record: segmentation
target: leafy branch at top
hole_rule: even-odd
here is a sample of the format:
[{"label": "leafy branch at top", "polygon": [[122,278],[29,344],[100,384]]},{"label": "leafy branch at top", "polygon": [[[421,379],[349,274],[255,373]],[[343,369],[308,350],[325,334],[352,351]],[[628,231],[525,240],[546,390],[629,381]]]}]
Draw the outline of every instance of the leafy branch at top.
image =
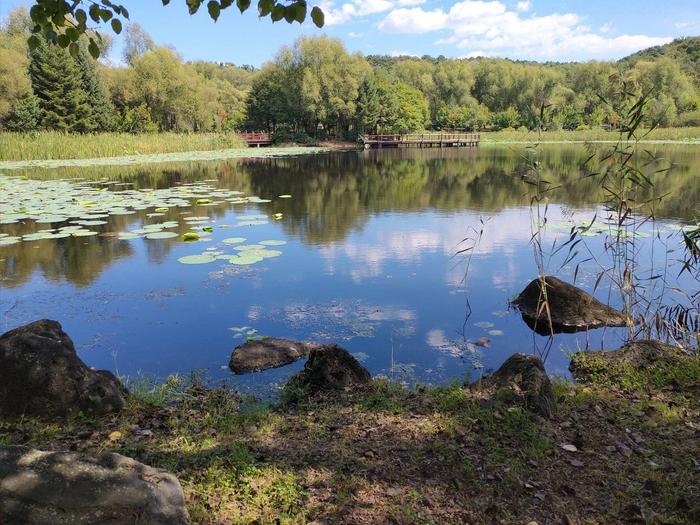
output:
[{"label": "leafy branch at top", "polygon": [[[129,20],[129,12],[125,6],[108,0],[36,0],[30,10],[31,19],[34,25],[28,41],[29,48],[33,50],[40,44],[40,35],[44,35],[48,41],[68,49],[74,57],[79,51],[78,40],[86,34],[89,41],[88,50],[95,60],[99,57],[101,36],[97,30],[108,22],[114,33],[119,34],[122,30],[122,20]],[[307,0],[278,1],[274,0],[259,0],[257,5],[259,16],[263,18],[269,17],[274,23],[283,19],[290,24],[294,22],[303,23],[309,15],[313,23],[319,28],[324,25],[324,12],[316,5],[308,12]],[[205,2],[208,14],[216,22],[223,11],[235,4],[242,14],[252,5],[250,0],[186,0],[188,11],[191,15],[195,14]],[[169,5],[170,0],[161,0],[163,6]],[[90,21],[95,24],[88,27]]]}]

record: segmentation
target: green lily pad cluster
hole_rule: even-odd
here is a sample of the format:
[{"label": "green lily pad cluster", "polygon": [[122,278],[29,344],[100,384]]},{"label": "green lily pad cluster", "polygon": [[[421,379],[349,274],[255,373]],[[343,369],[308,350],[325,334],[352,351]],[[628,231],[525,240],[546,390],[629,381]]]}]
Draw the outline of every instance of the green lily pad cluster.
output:
[{"label": "green lily pad cluster", "polygon": [[[106,226],[111,216],[131,215],[141,210],[154,210],[146,215],[150,219],[164,216],[173,209],[193,206],[213,206],[225,203],[265,203],[271,201],[254,196],[245,197],[241,191],[214,188],[206,182],[188,183],[164,189],[129,189],[130,185],[106,180],[95,181],[71,180],[34,180],[23,177],[0,175],[0,226],[19,223],[45,225],[45,229],[23,235],[3,234],[0,238],[0,247],[26,241],[97,235],[100,231],[92,228]],[[119,233],[115,236],[123,241],[143,237],[150,240],[176,238],[179,234],[165,230],[178,227],[178,221],[167,221],[159,223],[149,224],[133,230]],[[240,215],[238,226],[250,226],[268,223],[268,215]],[[210,222],[210,217],[201,215],[185,217],[184,222],[194,230]],[[191,240],[208,240],[204,236],[213,231],[213,226],[205,226],[200,230],[185,234]]]},{"label": "green lily pad cluster", "polygon": [[206,264],[213,263],[217,261],[226,261],[228,264],[245,266],[257,263],[269,258],[273,258],[281,256],[284,253],[278,250],[269,249],[269,246],[278,246],[286,244],[286,241],[276,240],[268,240],[255,244],[246,245],[242,244],[247,239],[240,237],[235,238],[228,238],[221,241],[224,245],[231,245],[236,244],[232,247],[237,253],[227,253],[211,248],[206,249],[203,253],[184,256],[179,258],[178,261],[183,264]]}]

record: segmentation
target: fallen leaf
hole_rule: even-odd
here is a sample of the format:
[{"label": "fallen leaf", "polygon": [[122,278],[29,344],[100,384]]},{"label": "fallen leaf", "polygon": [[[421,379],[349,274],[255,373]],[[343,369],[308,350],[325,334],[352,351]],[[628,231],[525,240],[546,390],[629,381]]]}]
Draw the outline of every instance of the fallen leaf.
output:
[{"label": "fallen leaf", "polygon": [[561,444],[560,447],[564,450],[570,452],[576,452],[579,450],[578,449],[575,445],[571,444]]}]

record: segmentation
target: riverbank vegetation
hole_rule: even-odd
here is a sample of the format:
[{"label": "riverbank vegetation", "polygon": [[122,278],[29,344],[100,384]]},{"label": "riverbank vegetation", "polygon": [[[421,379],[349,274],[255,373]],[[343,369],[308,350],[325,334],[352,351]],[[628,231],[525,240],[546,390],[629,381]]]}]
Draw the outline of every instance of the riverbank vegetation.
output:
[{"label": "riverbank vegetation", "polygon": [[[340,41],[325,37],[301,38],[290,47],[283,47],[273,59],[261,68],[206,62],[184,62],[174,49],[157,45],[137,24],[125,29],[124,67],[94,62],[84,41],[70,55],[67,50],[40,41],[30,52],[26,43],[31,27],[26,11],[18,10],[11,13],[0,30],[0,94],[0,129],[19,131],[54,130],[65,132],[221,132],[260,128],[303,142],[305,137],[354,139],[359,132],[402,132],[451,129],[484,130],[594,130],[619,128],[624,99],[619,93],[650,93],[653,99],[644,119],[648,127],[695,126],[700,125],[700,100],[696,58],[699,38],[688,38],[614,62],[558,63],[536,63],[487,58],[463,59],[366,56],[348,53]],[[105,37],[103,55],[109,50],[109,39]]]},{"label": "riverbank vegetation", "polygon": [[5,445],[22,444],[46,450],[114,451],[175,473],[183,486],[190,515],[195,523],[311,523],[529,523],[696,523],[700,516],[696,454],[700,381],[696,357],[685,357],[664,373],[645,379],[643,370],[622,369],[618,374],[601,373],[595,359],[580,358],[576,363],[584,380],[578,384],[555,380],[554,390],[558,405],[556,418],[547,421],[522,407],[505,388],[489,396],[456,383],[450,386],[407,388],[379,379],[362,390],[274,405],[248,400],[225,388],[206,390],[199,383],[173,378],[154,388],[146,382],[133,383],[127,408],[119,415],[100,418],[80,417],[58,424],[27,418],[0,421],[0,442]]}]

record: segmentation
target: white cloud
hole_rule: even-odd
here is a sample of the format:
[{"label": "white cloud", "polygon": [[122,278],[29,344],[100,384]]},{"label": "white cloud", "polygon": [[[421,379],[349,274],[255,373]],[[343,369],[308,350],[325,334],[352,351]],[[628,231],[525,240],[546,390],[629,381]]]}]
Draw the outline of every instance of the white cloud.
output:
[{"label": "white cloud", "polygon": [[603,24],[599,29],[599,33],[609,33],[613,31],[615,26],[611,23],[605,23],[607,24]]},{"label": "white cloud", "polygon": [[418,58],[419,56],[418,54],[412,53],[408,51],[396,50],[392,50],[389,54],[389,56],[394,57],[414,57]]},{"label": "white cloud", "polygon": [[336,25],[351,21],[355,19],[374,14],[385,12],[397,7],[413,6],[422,4],[426,0],[352,0],[343,3],[336,6],[336,2],[332,0],[322,0],[320,6],[324,11],[326,25]]},{"label": "white cloud", "polygon": [[428,10],[418,7],[392,9],[379,24],[379,29],[388,33],[407,34],[416,34],[443,31],[448,35],[439,39],[435,44],[452,45],[469,53],[492,54],[517,57],[536,57],[550,59],[569,56],[604,57],[621,56],[640,49],[669,42],[671,37],[654,37],[643,35],[622,35],[614,38],[603,36],[602,32],[596,33],[581,23],[582,19],[578,14],[572,13],[524,16],[515,11],[510,10],[501,1],[464,0],[453,4],[448,11],[439,8]]},{"label": "white cloud", "polygon": [[532,3],[529,1],[519,1],[516,6],[517,10],[523,12],[529,11],[532,7]]},{"label": "white cloud", "polygon": [[364,34],[360,32],[349,32],[348,35],[349,37],[354,38],[359,38],[363,36]]}]

